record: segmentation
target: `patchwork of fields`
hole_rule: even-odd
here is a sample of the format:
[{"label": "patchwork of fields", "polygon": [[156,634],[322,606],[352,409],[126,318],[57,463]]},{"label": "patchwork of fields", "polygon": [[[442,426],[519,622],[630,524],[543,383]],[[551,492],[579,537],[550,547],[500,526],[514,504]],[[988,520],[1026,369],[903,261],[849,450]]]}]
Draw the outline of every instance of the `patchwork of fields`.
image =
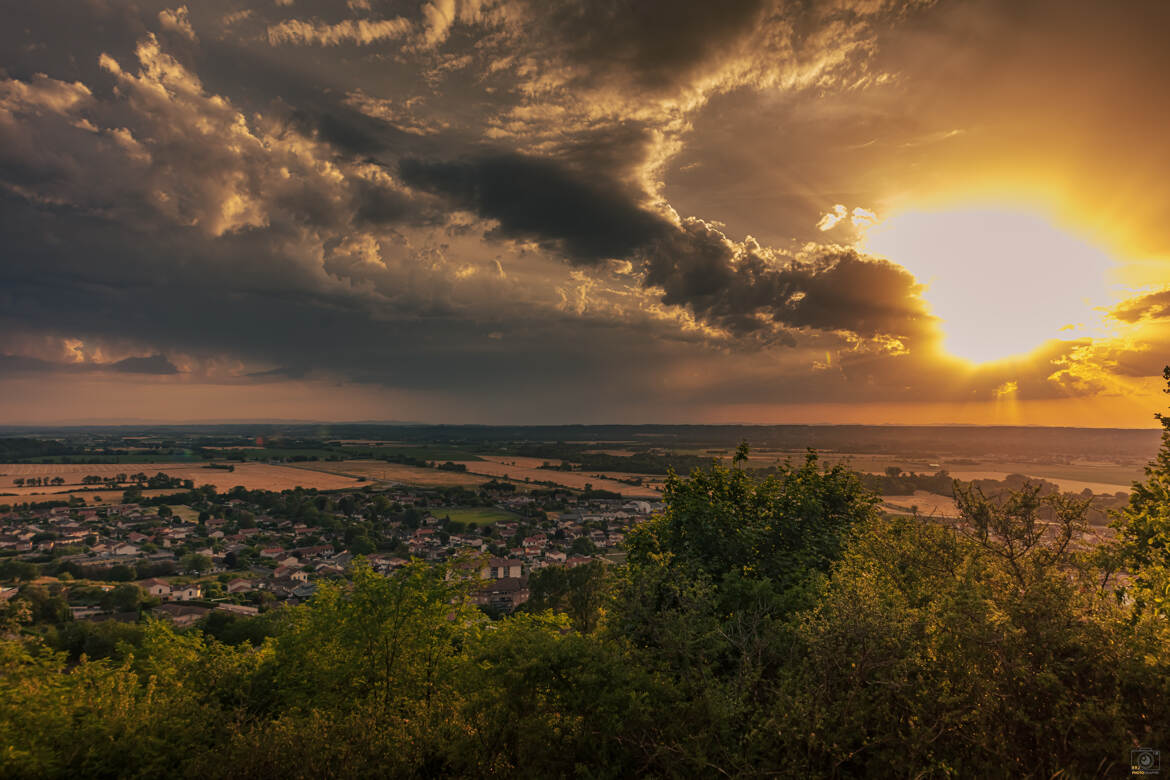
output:
[{"label": "patchwork of fields", "polygon": [[[233,472],[190,463],[50,464],[0,464],[0,498],[41,501],[79,495],[91,502],[99,496],[103,502],[117,501],[123,488],[81,491],[83,476],[107,477],[141,472],[151,476],[158,473],[225,491],[233,487],[279,491],[298,487],[335,490],[371,484],[400,484],[421,487],[476,486],[491,479],[509,480],[521,488],[549,482],[579,491],[587,486],[639,498],[659,498],[663,477],[659,475],[638,475],[610,472],[562,471],[539,468],[546,460],[530,457],[485,455],[476,460],[456,460],[468,469],[465,473],[365,459],[274,464],[259,462],[235,463]],[[1128,491],[1132,480],[1142,478],[1140,465],[1085,461],[1064,464],[1015,462],[980,459],[949,470],[958,479],[1001,479],[1014,472],[1055,482],[1065,491],[1111,494]],[[822,464],[841,463],[862,472],[881,473],[891,466],[920,473],[933,473],[947,464],[921,462],[889,455],[827,453],[822,456]],[[911,496],[887,496],[884,503],[895,511],[916,505],[923,514],[950,518],[954,513],[953,501],[945,497],[921,492]],[[752,452],[750,467],[762,468],[787,460],[798,462],[803,455],[776,451]],[[52,486],[16,486],[16,479],[40,478],[47,481],[60,477],[65,484]],[[644,485],[636,486],[620,480],[641,477]],[[147,490],[148,495],[175,491]]]},{"label": "patchwork of fields", "polygon": [[409,485],[425,487],[440,486],[471,486],[481,484],[486,481],[484,477],[467,473],[391,463],[375,460],[349,460],[292,464],[288,467],[310,473],[316,472],[360,478],[373,482],[399,483]]},{"label": "patchwork of fields", "polygon": [[[91,475],[104,477],[141,472],[151,476],[160,472],[177,479],[192,481],[198,486],[211,484],[222,492],[239,485],[251,490],[268,490],[279,491],[299,487],[333,490],[357,486],[363,483],[358,479],[337,474],[301,470],[290,466],[251,462],[235,464],[234,471],[207,468],[184,463],[116,464],[0,464],[0,493],[14,494],[23,498],[42,497],[54,497],[82,486],[83,477]],[[16,487],[15,479],[40,478],[51,479],[57,477],[64,479],[66,484],[59,486]],[[120,496],[120,490],[114,490],[113,494]]]},{"label": "patchwork of fields", "polygon": [[653,487],[631,485],[617,481],[616,477],[629,478],[641,476],[646,480],[661,482],[661,477],[627,474],[609,474],[602,476],[581,472],[566,472],[539,468],[546,461],[542,459],[516,456],[498,456],[484,455],[482,460],[464,462],[470,472],[497,478],[503,478],[522,483],[552,482],[572,489],[583,490],[586,484],[592,485],[593,489],[617,492],[628,497],[657,497],[660,493]]}]

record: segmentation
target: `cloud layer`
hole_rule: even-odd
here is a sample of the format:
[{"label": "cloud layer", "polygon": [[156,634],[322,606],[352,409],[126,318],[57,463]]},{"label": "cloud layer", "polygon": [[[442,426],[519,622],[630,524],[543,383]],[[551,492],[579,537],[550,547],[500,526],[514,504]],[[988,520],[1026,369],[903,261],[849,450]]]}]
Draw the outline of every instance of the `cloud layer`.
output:
[{"label": "cloud layer", "polygon": [[[939,319],[923,301],[924,283],[891,259],[867,256],[847,220],[817,223],[842,200],[866,213],[891,195],[872,182],[895,161],[918,165],[957,139],[982,137],[969,117],[914,114],[935,88],[929,59],[961,13],[929,2],[856,0],[816,3],[745,0],[728,3],[434,0],[415,5],[374,2],[75,4],[48,0],[11,12],[0,69],[0,382],[34,383],[37,377],[204,388],[301,388],[306,416],[327,416],[333,394],[371,394],[425,416],[462,412],[460,419],[517,419],[539,406],[540,419],[624,419],[668,408],[667,419],[707,419],[717,407],[886,402],[996,403],[1009,384],[1020,399],[1094,398],[1120,392],[1147,367],[1168,293],[1155,289],[1116,306],[1114,322],[1146,330],[1113,340],[1053,342],[1025,361],[971,370],[941,354]],[[999,30],[1009,9],[987,2],[980,32]],[[992,63],[948,64],[957,86],[970,71]],[[911,40],[920,60],[897,47]]]}]

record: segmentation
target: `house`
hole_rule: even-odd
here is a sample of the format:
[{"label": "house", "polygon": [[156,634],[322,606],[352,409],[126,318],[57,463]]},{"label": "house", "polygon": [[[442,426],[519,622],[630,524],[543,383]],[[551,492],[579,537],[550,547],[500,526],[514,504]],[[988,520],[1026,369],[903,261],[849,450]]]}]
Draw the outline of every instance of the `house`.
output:
[{"label": "house", "polygon": [[138,582],[139,587],[143,589],[148,595],[166,599],[171,593],[171,587],[165,580],[154,578],[143,580]]},{"label": "house", "polygon": [[170,594],[171,600],[178,600],[182,601],[189,600],[196,600],[202,598],[202,590],[200,585],[196,584],[191,584],[180,586],[172,586]]},{"label": "house", "polygon": [[299,566],[288,565],[279,566],[273,571],[272,575],[274,579],[290,579],[295,581],[304,582],[308,580],[308,574],[300,569]]},{"label": "house", "polygon": [[255,616],[259,614],[259,609],[255,607],[250,606],[225,603],[221,603],[215,607],[215,611],[223,612],[243,616]]},{"label": "house", "polygon": [[266,586],[269,591],[279,598],[286,599],[292,596],[298,587],[303,584],[288,578],[282,578],[269,581]]},{"label": "house", "polygon": [[150,613],[169,620],[177,627],[184,627],[192,625],[209,613],[210,609],[204,607],[173,604],[163,604],[153,608]]},{"label": "house", "polygon": [[292,594],[296,599],[306,600],[312,597],[318,586],[314,583],[305,582],[298,585]]},{"label": "house", "polygon": [[512,559],[491,558],[488,562],[487,566],[482,570],[481,576],[486,579],[491,579],[495,580],[507,578],[518,578],[522,576],[522,570],[523,564],[522,560]]},{"label": "house", "polygon": [[473,594],[473,600],[478,605],[509,612],[527,601],[530,595],[527,578],[519,577],[505,577],[491,581],[489,585]]},{"label": "house", "polygon": [[229,580],[226,586],[226,589],[229,594],[250,591],[253,589],[253,583],[251,580],[242,578],[234,578],[236,579]]},{"label": "house", "polygon": [[0,549],[12,550],[20,552],[29,551],[33,548],[30,540],[20,538],[14,535],[10,535],[0,539]]}]

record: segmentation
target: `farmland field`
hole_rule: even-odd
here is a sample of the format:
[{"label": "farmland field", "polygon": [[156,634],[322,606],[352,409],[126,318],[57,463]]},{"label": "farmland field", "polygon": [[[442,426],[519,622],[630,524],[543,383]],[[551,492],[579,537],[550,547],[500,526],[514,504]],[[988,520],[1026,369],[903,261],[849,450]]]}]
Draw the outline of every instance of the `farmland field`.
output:
[{"label": "farmland field", "polygon": [[953,471],[954,476],[963,480],[990,478],[1001,480],[1006,473],[1019,473],[1056,483],[1065,491],[1078,492],[1087,487],[1096,493],[1129,492],[1133,481],[1145,478],[1141,467],[1125,467],[1112,464],[1039,464],[987,461],[976,467],[964,467]]},{"label": "farmland field", "polygon": [[[594,489],[613,491],[629,497],[657,497],[658,492],[651,488],[635,486],[583,472],[565,472],[540,468],[545,459],[514,456],[496,456],[484,455],[482,460],[464,462],[470,472],[498,478],[507,478],[517,482],[552,482],[572,489],[583,490],[586,484],[591,484]],[[629,478],[640,475],[622,475]]]},{"label": "farmland field", "polygon": [[[1021,473],[1034,478],[1047,480],[1058,485],[1062,491],[1078,493],[1086,489],[1096,494],[1113,494],[1119,492],[1130,493],[1131,483],[1121,484],[1117,482],[1102,482],[1071,479],[1056,475],[1053,469],[1031,469],[1011,472],[1003,471],[988,471],[964,470],[953,472],[952,476],[958,479],[966,481],[981,479],[1003,480],[1009,473]],[[1047,473],[1041,474],[1035,471],[1042,471]]]},{"label": "farmland field", "polygon": [[944,468],[955,478],[963,480],[984,479],[1002,480],[1009,474],[1022,474],[1035,479],[1044,479],[1059,485],[1063,491],[1080,492],[1087,487],[1095,493],[1129,492],[1132,482],[1143,478],[1143,463],[1125,464],[1086,460],[1067,463],[1032,462],[990,458],[980,458],[962,465],[952,465],[945,462],[931,463],[918,459],[900,458],[892,455],[840,454],[822,455],[822,462],[826,464],[841,463],[860,472],[878,474],[883,473],[887,467],[896,466],[905,471],[930,474]]},{"label": "farmland field", "polygon": [[175,516],[185,522],[196,523],[199,517],[200,512],[185,505],[171,505],[170,508]]},{"label": "farmland field", "polygon": [[[234,463],[234,471],[207,468],[185,463],[160,463],[137,466],[124,464],[0,464],[0,493],[9,493],[24,497],[54,496],[68,491],[70,487],[81,487],[83,476],[92,475],[105,477],[142,472],[150,476],[160,472],[174,478],[193,481],[196,486],[212,484],[220,491],[226,491],[237,485],[252,490],[269,490],[278,491],[300,487],[332,490],[361,485],[360,480],[336,474],[313,471],[308,472],[291,466],[260,463]],[[30,477],[52,478],[60,476],[66,483],[60,486],[17,487],[14,479]]]},{"label": "farmland field", "polygon": [[919,515],[926,517],[946,519],[958,517],[958,513],[954,501],[949,497],[923,491],[917,491],[913,495],[897,496],[883,496],[882,509],[889,512],[898,513],[909,513],[916,507]]},{"label": "farmland field", "polygon": [[[0,505],[6,504],[31,502],[67,501],[75,497],[83,501],[89,506],[97,506],[120,503],[124,492],[122,489],[110,490],[84,491],[77,490],[71,491],[63,487],[40,489],[50,491],[43,493],[22,494],[18,496],[8,495],[2,495],[13,491],[0,489]],[[143,496],[150,497],[180,492],[172,489],[146,489],[142,491]]]},{"label": "farmland field", "polygon": [[287,467],[301,471],[361,478],[371,482],[398,483],[423,487],[444,486],[469,486],[481,484],[487,480],[483,477],[465,473],[390,463],[374,460],[351,460],[349,461],[319,462],[293,464]]}]

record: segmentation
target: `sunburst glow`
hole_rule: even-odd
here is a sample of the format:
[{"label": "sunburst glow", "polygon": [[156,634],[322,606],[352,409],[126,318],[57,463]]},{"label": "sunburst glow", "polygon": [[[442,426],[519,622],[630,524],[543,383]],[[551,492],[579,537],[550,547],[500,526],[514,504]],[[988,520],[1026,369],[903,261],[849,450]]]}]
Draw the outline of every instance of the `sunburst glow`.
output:
[{"label": "sunburst glow", "polygon": [[980,364],[1024,354],[1055,338],[1069,338],[1085,333],[1099,317],[1093,309],[1105,302],[1106,278],[1114,263],[1103,250],[1075,237],[1038,214],[987,208],[971,208],[940,211],[907,211],[877,223],[865,233],[863,248],[907,267],[926,287],[924,296],[942,322],[946,352]]}]

